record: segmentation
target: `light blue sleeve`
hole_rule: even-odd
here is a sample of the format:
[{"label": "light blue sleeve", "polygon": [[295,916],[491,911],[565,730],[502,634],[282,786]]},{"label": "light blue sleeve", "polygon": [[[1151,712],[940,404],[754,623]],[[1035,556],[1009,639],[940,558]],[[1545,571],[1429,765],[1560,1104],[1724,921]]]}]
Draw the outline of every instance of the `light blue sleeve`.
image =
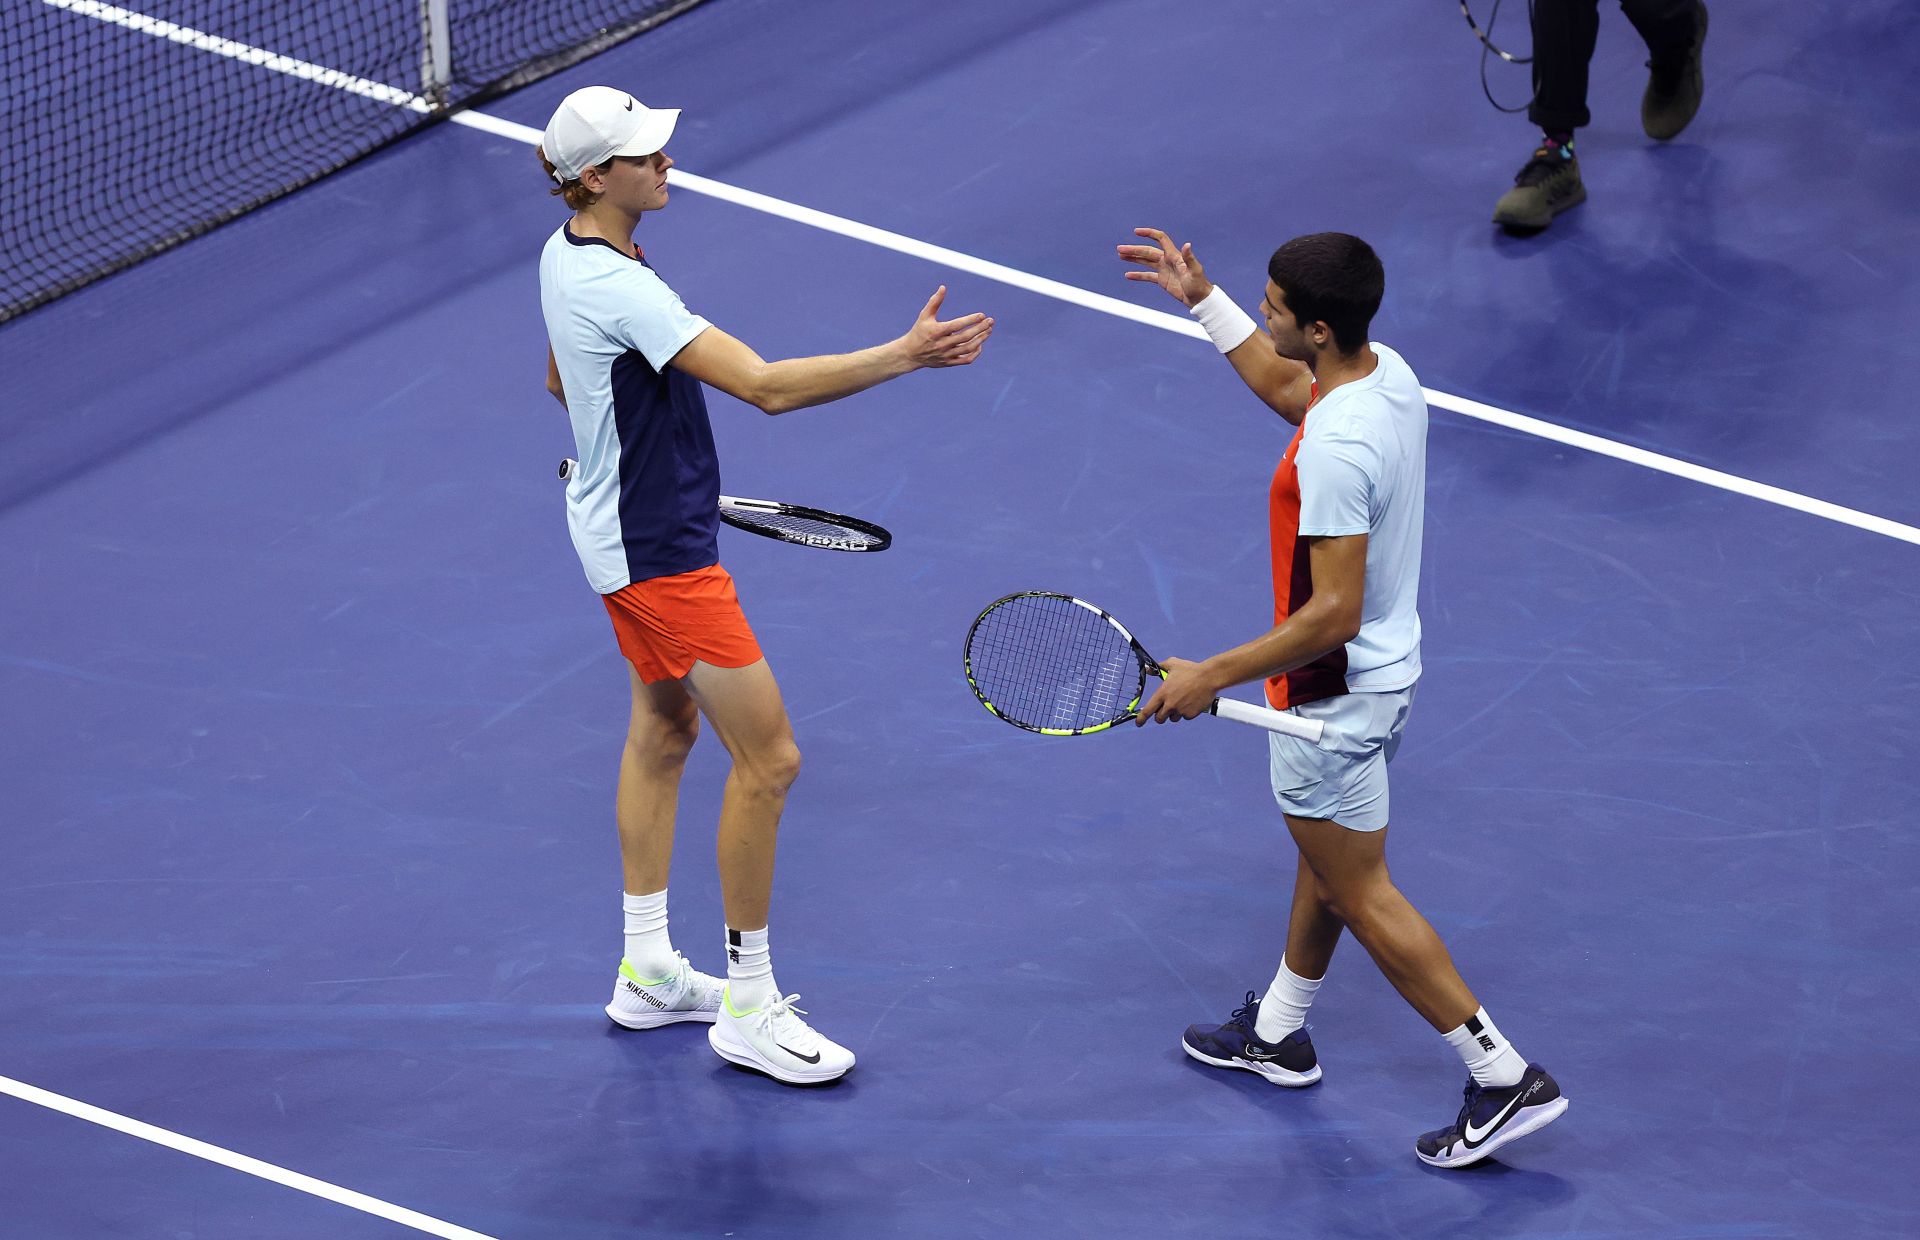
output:
[{"label": "light blue sleeve", "polygon": [[1365,441],[1337,433],[1323,437],[1310,437],[1303,442],[1295,460],[1301,498],[1299,533],[1303,536],[1344,536],[1371,532],[1373,503],[1377,490],[1377,454]]},{"label": "light blue sleeve", "polygon": [[634,263],[629,270],[621,271],[608,290],[617,302],[603,321],[613,339],[641,353],[656,371],[664,370],[680,350],[711,325],[703,318],[689,312],[677,294],[649,269]]}]

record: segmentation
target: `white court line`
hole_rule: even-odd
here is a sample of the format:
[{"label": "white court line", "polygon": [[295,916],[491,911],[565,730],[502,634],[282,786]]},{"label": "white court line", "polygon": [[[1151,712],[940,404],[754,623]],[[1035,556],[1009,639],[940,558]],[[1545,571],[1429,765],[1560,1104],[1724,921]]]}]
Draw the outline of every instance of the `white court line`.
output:
[{"label": "white court line", "polygon": [[[1202,340],[1205,333],[1189,318],[1151,309],[845,218],[675,169],[670,179],[681,188],[1006,284],[1092,310]],[[1920,546],[1920,528],[1886,518],[1432,389],[1423,389],[1429,404],[1465,416]],[[54,7],[418,112],[430,111],[427,101],[409,92],[92,0],[42,0]],[[478,112],[455,112],[448,120],[535,146],[541,131]]]},{"label": "white court line", "polygon": [[[1193,320],[1073,286],[890,231],[692,174],[676,167],[669,175],[673,186],[973,274],[1096,311],[1202,340],[1208,339],[1203,329]],[[475,112],[458,112],[447,118],[452,122],[537,146],[541,130]]]},{"label": "white court line", "polygon": [[[922,259],[1096,311],[1193,338],[1206,339],[1204,331],[1190,318],[1147,308],[893,232],[675,169],[669,175],[674,186]],[[1426,387],[1423,391],[1429,404],[1461,415],[1920,546],[1920,528],[1872,514]],[[535,145],[542,135],[531,127],[473,112],[460,112],[448,118],[455,123]]]},{"label": "white court line", "polygon": [[[1203,340],[1204,332],[1188,318],[1154,310],[858,222],[677,170],[671,180],[682,188],[1120,318]],[[1430,404],[1472,418],[1918,545],[1920,528],[1431,389],[1423,389]],[[479,1233],[1,1076],[0,1092],[435,1235],[460,1240],[492,1240]],[[42,0],[56,8],[420,113],[430,111],[427,101],[407,91],[92,0]],[[459,112],[449,118],[456,123],[533,145],[541,134],[533,128],[474,112]]]},{"label": "white court line", "polygon": [[0,1075],[0,1092],[35,1104],[264,1179],[447,1240],[494,1240],[486,1235],[402,1207],[139,1121]]},{"label": "white court line", "polygon": [[259,67],[421,113],[432,110],[426,100],[405,90],[286,56],[94,0],[42,0],[52,7]]},{"label": "white court line", "polygon": [[1601,437],[1428,388],[1422,390],[1429,404],[1467,416],[1570,446],[1788,508],[1920,546],[1920,528],[1911,525]]}]

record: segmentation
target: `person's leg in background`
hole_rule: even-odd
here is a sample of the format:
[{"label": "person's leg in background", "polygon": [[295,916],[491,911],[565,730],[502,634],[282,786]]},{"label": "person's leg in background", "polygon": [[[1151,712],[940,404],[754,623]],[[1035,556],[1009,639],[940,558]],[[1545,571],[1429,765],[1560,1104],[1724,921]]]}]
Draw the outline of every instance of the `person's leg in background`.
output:
[{"label": "person's leg in background", "polygon": [[1702,50],[1708,27],[1708,10],[1703,0],[1623,0],[1622,9],[1648,46],[1649,81],[1642,99],[1641,114],[1644,133],[1657,140],[1671,140],[1686,128],[1697,112],[1703,95]]},{"label": "person's leg in background", "polygon": [[1535,231],[1549,226],[1555,216],[1587,199],[1574,146],[1574,131],[1591,121],[1587,100],[1590,62],[1598,34],[1598,0],[1537,0],[1532,7],[1533,71],[1534,98],[1528,109],[1528,119],[1543,132],[1534,152],[1516,175],[1514,185],[1497,202],[1493,221],[1512,230]]}]

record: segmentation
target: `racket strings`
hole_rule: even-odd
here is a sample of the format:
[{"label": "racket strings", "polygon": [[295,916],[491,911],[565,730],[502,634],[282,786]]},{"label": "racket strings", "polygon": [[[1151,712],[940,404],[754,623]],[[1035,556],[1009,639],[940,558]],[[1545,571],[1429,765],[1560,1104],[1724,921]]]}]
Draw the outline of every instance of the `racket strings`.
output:
[{"label": "racket strings", "polygon": [[871,547],[887,541],[873,530],[794,513],[734,507],[725,509],[725,515],[730,522],[771,531],[791,541],[821,545]]},{"label": "racket strings", "polygon": [[1104,616],[1068,598],[1055,596],[1019,596],[997,604],[979,619],[969,639],[967,658],[971,676],[982,697],[1007,719],[1029,728],[1076,730],[1111,722],[1130,713],[1140,695],[1145,673],[1128,640]]}]

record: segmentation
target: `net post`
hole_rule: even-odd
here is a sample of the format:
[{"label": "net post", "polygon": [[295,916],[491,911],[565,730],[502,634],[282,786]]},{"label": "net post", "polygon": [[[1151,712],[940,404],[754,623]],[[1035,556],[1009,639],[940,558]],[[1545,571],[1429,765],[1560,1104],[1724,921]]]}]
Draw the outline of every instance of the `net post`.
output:
[{"label": "net post", "polygon": [[448,0],[421,0],[422,62],[420,95],[435,112],[445,109],[451,79],[451,53],[448,20]]}]

